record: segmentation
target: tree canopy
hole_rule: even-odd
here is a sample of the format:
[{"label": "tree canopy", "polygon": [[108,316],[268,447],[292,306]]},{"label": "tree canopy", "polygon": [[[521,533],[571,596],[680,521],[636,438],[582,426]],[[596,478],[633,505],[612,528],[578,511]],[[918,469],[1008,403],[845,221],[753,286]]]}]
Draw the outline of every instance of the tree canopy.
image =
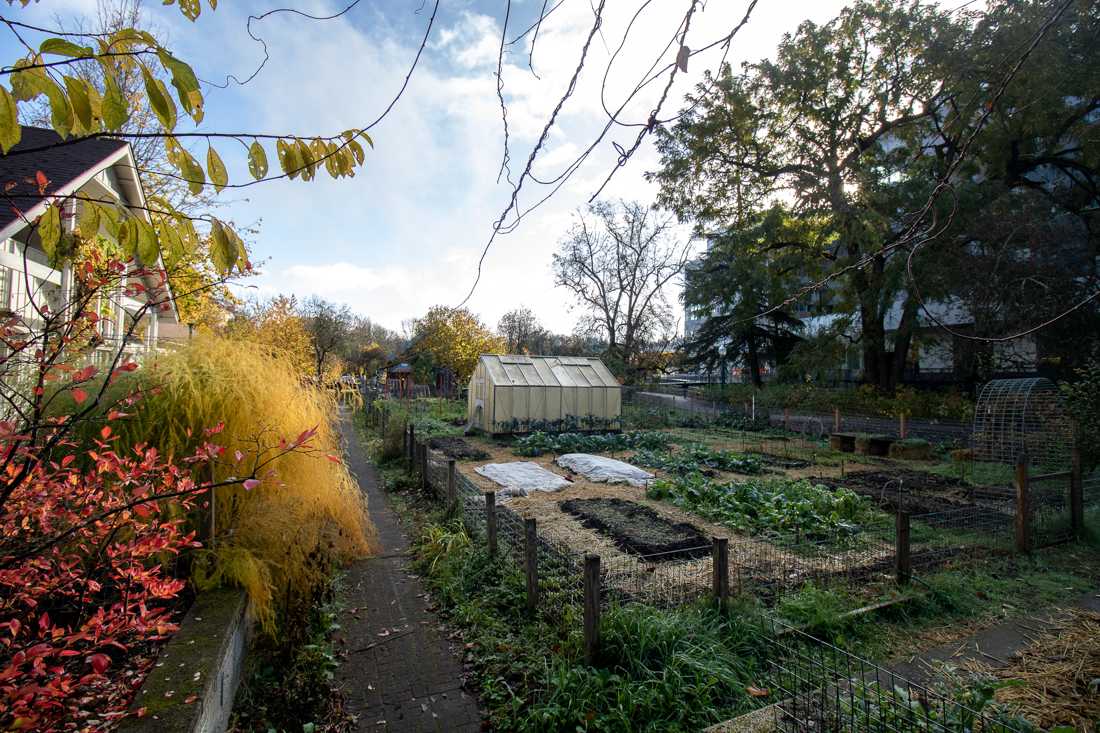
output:
[{"label": "tree canopy", "polygon": [[[917,328],[931,318],[921,302],[960,300],[971,310],[980,311],[981,290],[967,290],[961,265],[989,264],[989,248],[1002,252],[1032,245],[1021,236],[995,238],[987,227],[992,204],[1020,211],[1020,202],[1039,194],[1079,221],[1073,241],[1095,251],[1097,86],[1095,71],[1077,74],[1085,58],[1096,57],[1096,5],[1074,4],[1049,25],[1054,9],[1039,2],[993,2],[987,12],[950,12],[908,0],[874,0],[855,3],[827,24],[804,23],[781,42],[775,59],[722,70],[699,85],[678,122],[658,135],[663,167],[651,176],[661,185],[660,201],[707,236],[747,227],[756,228],[767,212],[781,211],[771,231],[733,241],[729,255],[769,262],[775,257],[794,258],[802,280],[785,286],[790,297],[820,282],[830,293],[830,308],[862,352],[864,379],[884,389],[893,389],[911,358]],[[1061,281],[1079,283],[1088,273],[1079,264],[1055,268]],[[995,295],[1000,313],[1020,312],[1002,308],[1015,275],[1006,272]],[[1008,321],[979,323],[987,335],[1001,335]],[[1039,42],[1014,76],[1009,76],[1032,38]],[[730,280],[726,301],[736,302],[738,284]],[[1053,210],[1042,217],[1047,227],[1063,217]],[[914,247],[926,248],[910,259]]]}]

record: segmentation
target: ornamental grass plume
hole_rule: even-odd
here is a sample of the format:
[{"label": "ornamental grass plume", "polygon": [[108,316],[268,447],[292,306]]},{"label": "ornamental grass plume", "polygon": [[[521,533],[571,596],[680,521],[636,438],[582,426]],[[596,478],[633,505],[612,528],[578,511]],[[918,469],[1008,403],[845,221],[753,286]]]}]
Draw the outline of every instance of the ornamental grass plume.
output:
[{"label": "ornamental grass plume", "polygon": [[268,633],[293,634],[295,622],[330,585],[333,567],[376,550],[375,530],[367,515],[365,498],[341,460],[334,401],[326,392],[304,383],[290,361],[255,343],[204,335],[178,351],[162,356],[130,377],[137,382],[122,386],[145,390],[147,395],[132,406],[130,418],[118,422],[125,440],[150,443],[169,457],[187,455],[211,426],[225,426],[212,440],[225,447],[224,459],[213,469],[216,480],[247,474],[250,457],[275,452],[281,439],[289,443],[305,431],[315,430],[306,450],[287,453],[273,461],[274,473],[252,488],[238,486],[218,488],[215,498],[215,540],[199,553],[193,570],[199,586],[229,582],[247,589],[261,624]]}]

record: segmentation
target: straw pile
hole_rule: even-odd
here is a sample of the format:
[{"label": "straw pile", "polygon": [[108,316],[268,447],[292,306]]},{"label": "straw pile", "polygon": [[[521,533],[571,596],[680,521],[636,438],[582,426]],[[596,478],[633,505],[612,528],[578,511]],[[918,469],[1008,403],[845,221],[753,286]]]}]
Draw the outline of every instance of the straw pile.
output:
[{"label": "straw pile", "polygon": [[1003,688],[996,693],[997,700],[1017,709],[1020,713],[1045,730],[1058,726],[1071,726],[1082,732],[1094,731],[1100,718],[1100,613],[1080,609],[1072,611],[1060,626],[1039,636],[1034,643],[1017,652],[1008,667],[992,670],[993,675],[1005,680],[1018,680],[1024,683]]}]

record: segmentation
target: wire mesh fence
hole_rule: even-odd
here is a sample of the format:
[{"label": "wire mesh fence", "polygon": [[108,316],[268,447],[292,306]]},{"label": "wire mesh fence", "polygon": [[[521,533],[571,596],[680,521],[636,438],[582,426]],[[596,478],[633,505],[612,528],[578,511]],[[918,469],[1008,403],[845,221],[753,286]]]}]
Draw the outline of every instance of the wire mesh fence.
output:
[{"label": "wire mesh fence", "polygon": [[896,439],[920,438],[945,448],[963,448],[971,445],[972,423],[949,419],[917,418],[866,414],[839,408],[827,413],[795,408],[789,409],[754,405],[751,401],[741,404],[712,399],[699,394],[688,385],[648,385],[623,389],[624,419],[629,426],[642,428],[715,426],[754,431],[779,430],[811,440],[822,440],[834,432],[876,434]]},{"label": "wire mesh fence", "polygon": [[834,731],[925,731],[933,733],[961,733],[975,731],[986,733],[1015,733],[1018,729],[999,713],[973,710],[952,697],[949,691],[922,685],[828,643],[789,627],[777,626],[765,631],[770,639],[769,665],[773,696],[781,700],[773,706],[776,730],[794,733],[824,733]]}]

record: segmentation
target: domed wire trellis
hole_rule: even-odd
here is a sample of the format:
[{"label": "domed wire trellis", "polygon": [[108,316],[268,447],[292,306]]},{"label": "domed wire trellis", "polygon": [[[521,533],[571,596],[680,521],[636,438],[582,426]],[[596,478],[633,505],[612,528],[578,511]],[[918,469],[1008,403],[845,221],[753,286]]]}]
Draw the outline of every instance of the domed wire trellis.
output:
[{"label": "domed wire trellis", "polygon": [[976,406],[973,429],[974,460],[1013,464],[1026,452],[1030,464],[1048,471],[1062,470],[1069,467],[1073,440],[1072,423],[1064,408],[1059,391],[1054,383],[1044,378],[992,380],[981,389]]}]

